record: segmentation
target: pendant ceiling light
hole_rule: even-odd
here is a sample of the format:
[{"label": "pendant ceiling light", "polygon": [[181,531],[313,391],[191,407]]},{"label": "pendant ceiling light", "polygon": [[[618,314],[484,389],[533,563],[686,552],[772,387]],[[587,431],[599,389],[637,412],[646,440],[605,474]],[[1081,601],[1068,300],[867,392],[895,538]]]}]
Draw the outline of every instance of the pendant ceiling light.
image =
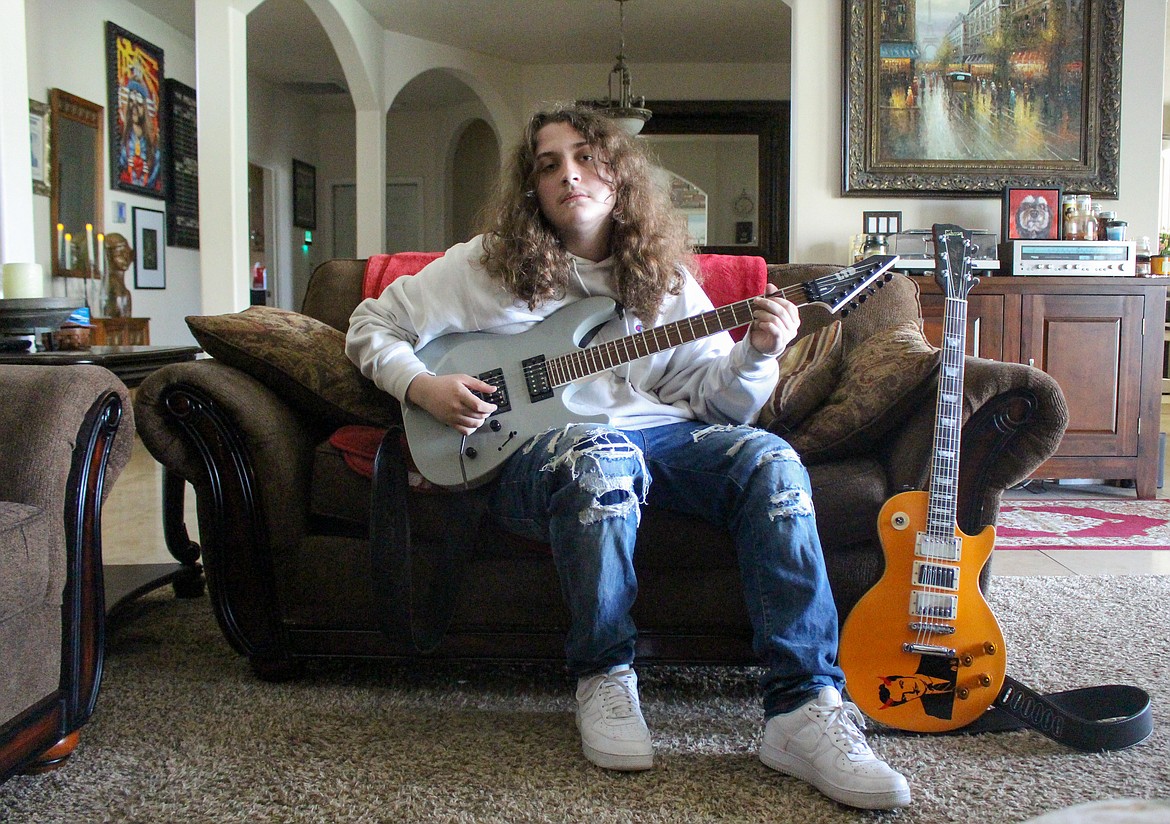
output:
[{"label": "pendant ceiling light", "polygon": [[[635,106],[631,91],[631,74],[625,62],[624,19],[624,5],[627,0],[616,0],[619,4],[620,47],[616,62],[609,75],[608,82],[608,98],[600,104],[600,108],[617,121],[624,131],[633,136],[640,132],[644,124],[651,116],[651,111],[644,107],[645,101],[643,96]],[[618,97],[614,98],[614,89],[615,75],[618,83]]]}]

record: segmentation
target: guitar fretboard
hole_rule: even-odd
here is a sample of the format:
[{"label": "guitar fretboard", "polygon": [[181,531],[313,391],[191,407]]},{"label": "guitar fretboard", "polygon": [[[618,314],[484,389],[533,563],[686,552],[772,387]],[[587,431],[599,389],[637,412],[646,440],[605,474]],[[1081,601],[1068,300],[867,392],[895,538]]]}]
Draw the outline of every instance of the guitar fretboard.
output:
[{"label": "guitar fretboard", "polygon": [[[547,359],[544,365],[549,385],[555,387],[568,384],[581,378],[724,331],[744,326],[753,321],[753,302],[757,298],[753,297],[681,320],[662,325],[628,336]],[[799,305],[822,300],[841,292],[842,284],[849,284],[868,269],[875,268],[872,262],[864,261],[858,265],[812,281],[781,288],[776,295]],[[839,295],[847,303],[850,295]],[[888,262],[881,269],[888,269]]]},{"label": "guitar fretboard", "polygon": [[955,533],[964,375],[967,300],[948,296],[946,302],[934,439],[926,534],[942,539],[952,539]]}]

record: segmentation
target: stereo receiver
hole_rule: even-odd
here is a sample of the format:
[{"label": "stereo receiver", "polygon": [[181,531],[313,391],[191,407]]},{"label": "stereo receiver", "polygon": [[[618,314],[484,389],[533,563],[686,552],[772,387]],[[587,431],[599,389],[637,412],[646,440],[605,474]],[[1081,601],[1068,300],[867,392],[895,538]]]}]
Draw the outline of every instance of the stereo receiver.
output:
[{"label": "stereo receiver", "polygon": [[1135,276],[1136,243],[1130,241],[1067,241],[1045,240],[1015,240],[1001,244],[1000,251],[1001,268],[1011,275],[1084,276]]}]

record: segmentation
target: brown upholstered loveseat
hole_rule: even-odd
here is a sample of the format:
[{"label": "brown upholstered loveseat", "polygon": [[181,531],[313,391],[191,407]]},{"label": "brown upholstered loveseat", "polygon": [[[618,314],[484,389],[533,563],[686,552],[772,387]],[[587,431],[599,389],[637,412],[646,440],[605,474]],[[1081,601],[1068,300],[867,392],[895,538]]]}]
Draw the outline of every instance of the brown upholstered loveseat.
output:
[{"label": "brown upholstered loveseat", "polygon": [[[560,659],[566,616],[549,555],[470,517],[473,502],[461,495],[408,492],[398,438],[385,438],[377,466],[384,482],[375,489],[328,440],[341,425],[392,422],[397,403],[343,366],[342,334],[362,293],[363,260],[334,260],[319,266],[310,280],[301,314],[251,310],[231,316],[190,320],[206,350],[217,357],[164,367],[145,380],[135,400],[140,432],[152,455],[195,486],[204,563],[213,607],[228,641],[266,678],[290,674],[299,660],[319,656],[401,657],[419,655],[410,627],[430,626],[427,593],[461,579],[449,628],[429,654],[442,658]],[[876,514],[887,497],[903,488],[920,488],[927,478],[933,430],[935,370],[926,370],[875,423],[806,454],[830,578],[842,617],[880,575],[884,563],[876,531]],[[636,610],[640,660],[751,663],[750,633],[732,545],[721,531],[671,513],[650,510],[644,515],[636,556],[640,587]],[[969,534],[996,520],[1002,490],[1027,478],[1058,446],[1068,416],[1056,382],[1032,367],[967,358],[958,523]],[[900,274],[842,321],[839,338],[844,352],[859,351],[878,333],[921,318],[916,284]],[[769,265],[768,279],[785,286],[824,275],[837,267],[809,265]],[[832,319],[816,305],[802,308],[802,335],[827,326]],[[453,523],[472,537],[467,557],[442,548]],[[886,358],[887,375],[902,375],[897,359]],[[371,495],[381,496],[377,504],[371,541]]]},{"label": "brown upholstered loveseat", "polygon": [[101,680],[104,639],[104,612],[100,513],[105,497],[130,457],[134,429],[127,388],[115,375],[103,367],[4,365],[0,367],[0,541],[0,782],[21,770],[38,771],[58,765],[78,746],[78,732],[93,712]]}]

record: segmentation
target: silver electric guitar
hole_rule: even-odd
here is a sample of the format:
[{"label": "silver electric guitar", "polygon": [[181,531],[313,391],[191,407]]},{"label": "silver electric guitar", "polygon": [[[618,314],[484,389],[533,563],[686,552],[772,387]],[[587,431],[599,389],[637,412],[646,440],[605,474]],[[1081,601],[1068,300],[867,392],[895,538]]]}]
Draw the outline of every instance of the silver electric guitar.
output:
[{"label": "silver electric guitar", "polygon": [[[542,431],[576,422],[607,423],[605,416],[585,416],[571,411],[565,404],[574,391],[573,382],[629,362],[720,332],[749,324],[753,319],[751,298],[595,346],[586,345],[596,331],[617,314],[617,304],[607,297],[592,297],[567,305],[530,329],[512,336],[477,332],[452,334],[435,339],[416,353],[434,374],[470,374],[496,387],[495,392],[481,396],[498,407],[481,428],[466,438],[409,401],[403,404],[404,427],[411,455],[422,477],[441,487],[470,489],[488,482],[519,447]],[[778,295],[798,305],[820,303],[834,313],[854,307],[888,279],[897,256],[873,256],[835,273],[781,289]]]}]

